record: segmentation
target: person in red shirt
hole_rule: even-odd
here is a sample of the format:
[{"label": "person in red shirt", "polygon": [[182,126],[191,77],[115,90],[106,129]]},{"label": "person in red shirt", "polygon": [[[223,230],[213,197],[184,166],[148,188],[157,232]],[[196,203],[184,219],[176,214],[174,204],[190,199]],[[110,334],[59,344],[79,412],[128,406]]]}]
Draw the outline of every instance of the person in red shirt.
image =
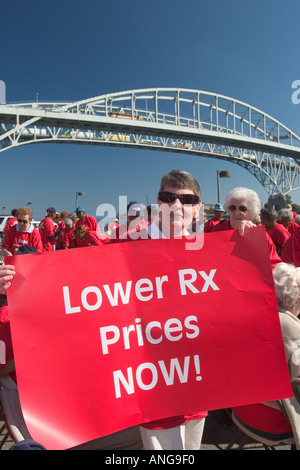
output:
[{"label": "person in red shirt", "polygon": [[108,234],[111,234],[112,230],[115,230],[118,226],[119,228],[119,223],[117,218],[115,219],[114,220],[114,221],[109,224],[108,223],[105,229]]},{"label": "person in red shirt", "polygon": [[3,241],[2,246],[8,253],[6,254],[17,254],[18,249],[24,246],[36,248],[37,252],[42,252],[43,248],[40,234],[38,230],[34,226],[31,222],[33,217],[32,210],[26,206],[18,209],[17,214],[17,224],[11,227],[5,236]]},{"label": "person in red shirt", "polygon": [[63,249],[67,249],[71,248],[75,246],[75,240],[74,233],[75,225],[72,219],[70,218],[66,218],[64,222],[65,226],[65,227],[63,231]]},{"label": "person in red shirt", "polygon": [[273,242],[276,248],[276,250],[280,257],[282,247],[286,242],[289,239],[290,235],[287,229],[284,225],[277,223],[277,219],[278,215],[276,210],[271,209],[267,209],[265,208],[261,210],[260,218],[261,216],[261,223],[265,226],[266,230]]},{"label": "person in red shirt", "polygon": [[75,224],[76,229],[79,226],[83,225],[90,231],[94,231],[98,233],[99,235],[101,232],[97,221],[94,216],[86,215],[86,213],[84,207],[80,206],[76,208],[76,214],[78,218],[78,219]]},{"label": "person in red shirt", "polygon": [[85,225],[81,225],[77,227],[74,230],[73,234],[75,238],[75,246],[76,248],[81,247],[101,245],[106,244],[104,243],[109,243],[109,237],[105,235],[100,234],[99,236],[96,231],[90,230],[87,229]]},{"label": "person in red shirt", "polygon": [[297,267],[299,267],[300,265],[300,226],[298,226],[298,227],[289,238],[283,247],[281,253],[281,257],[283,262],[287,263],[292,264]]},{"label": "person in red shirt", "polygon": [[297,215],[297,214],[294,210],[293,212],[292,205],[290,204],[286,204],[285,208],[291,211],[293,216],[293,219],[291,220],[295,221],[295,219]]},{"label": "person in red shirt", "polygon": [[295,230],[298,226],[298,225],[293,219],[293,213],[289,209],[283,208],[285,209],[280,209],[278,212],[278,223],[283,225],[288,231],[291,236]]},{"label": "person in red shirt", "polygon": [[52,207],[49,207],[46,212],[46,215],[44,219],[40,222],[39,227],[39,232],[41,236],[43,247],[43,252],[53,251],[55,248],[56,237],[55,230],[55,225],[53,221],[54,216],[56,212],[56,209]]},{"label": "person in red shirt", "polygon": [[[229,220],[218,225],[212,230],[212,233],[225,230],[238,230],[242,235],[245,227],[251,228],[257,226],[251,221],[260,214],[261,208],[261,202],[256,192],[250,189],[241,187],[237,187],[230,191],[226,198],[224,208],[229,215]],[[266,231],[266,236],[269,250],[271,266],[273,268],[281,261],[274,244],[270,237]]]},{"label": "person in red shirt", "polygon": [[56,249],[63,249],[64,238],[65,220],[68,216],[68,211],[62,211],[59,215],[59,220],[57,224],[56,231],[55,233],[57,234],[56,245]]},{"label": "person in red shirt", "polygon": [[14,209],[11,211],[11,215],[14,216],[10,219],[8,221],[6,225],[3,233],[5,237],[6,234],[12,226],[16,225],[17,221],[17,216],[16,218],[17,210],[18,209]]},{"label": "person in red shirt", "polygon": [[212,231],[212,229],[222,221],[223,221],[224,208],[223,207],[220,203],[216,203],[214,207],[214,216],[212,219],[208,220],[204,226],[204,232],[207,233]]},{"label": "person in red shirt", "polygon": [[110,237],[111,243],[112,243],[132,237],[135,239],[139,238],[137,232],[138,232],[148,226],[148,221],[146,221],[144,215],[142,205],[135,201],[131,201],[127,206],[127,222],[112,230]]}]

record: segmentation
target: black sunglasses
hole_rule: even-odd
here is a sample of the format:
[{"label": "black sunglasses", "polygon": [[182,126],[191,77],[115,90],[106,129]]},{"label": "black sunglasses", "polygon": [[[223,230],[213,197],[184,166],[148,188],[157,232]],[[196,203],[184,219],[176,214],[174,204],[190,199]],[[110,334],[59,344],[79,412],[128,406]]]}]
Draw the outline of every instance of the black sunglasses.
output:
[{"label": "black sunglasses", "polygon": [[18,223],[22,223],[26,224],[30,222],[29,221],[20,219],[17,220]]},{"label": "black sunglasses", "polygon": [[229,210],[233,212],[234,211],[237,209],[241,212],[244,213],[249,209],[245,206],[240,206],[238,207],[234,205],[230,205],[228,208]]},{"label": "black sunglasses", "polygon": [[180,195],[165,191],[162,191],[158,193],[158,199],[163,202],[169,204],[175,202],[176,199],[179,199],[180,203],[184,205],[195,205],[199,203],[200,202],[200,198],[196,195],[192,194],[184,194]]}]

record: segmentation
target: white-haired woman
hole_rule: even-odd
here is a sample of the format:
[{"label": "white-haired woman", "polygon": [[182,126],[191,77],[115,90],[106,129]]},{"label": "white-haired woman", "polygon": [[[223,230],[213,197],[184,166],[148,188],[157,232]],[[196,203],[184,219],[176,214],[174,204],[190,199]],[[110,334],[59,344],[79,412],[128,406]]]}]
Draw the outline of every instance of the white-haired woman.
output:
[{"label": "white-haired woman", "polygon": [[[251,189],[241,187],[237,187],[230,191],[225,200],[224,208],[229,215],[229,220],[218,225],[211,231],[214,232],[228,230],[238,230],[243,235],[245,229],[248,228],[256,227],[256,223],[251,222],[259,216],[262,206],[261,202],[257,193]],[[275,245],[266,231],[266,235],[272,268],[276,266],[281,260],[276,251]]]},{"label": "white-haired woman", "polygon": [[230,191],[226,198],[224,205],[224,208],[229,215],[231,219],[215,228],[214,231],[235,229],[240,230],[241,227],[251,227],[256,225],[251,222],[260,214],[262,204],[256,192],[250,189],[242,187],[237,187]]},{"label": "white-haired woman", "polygon": [[297,450],[300,450],[300,320],[297,318],[300,313],[300,268],[284,263],[280,263],[273,269],[273,275],[283,341],[285,350],[287,365],[294,394],[292,398],[262,404],[250,405],[233,408],[235,415],[247,426],[254,429],[255,432],[275,440],[293,436]]},{"label": "white-haired woman", "polygon": [[293,220],[293,212],[287,208],[283,208],[278,211],[278,223],[282,224],[288,231],[291,236],[299,225]]}]

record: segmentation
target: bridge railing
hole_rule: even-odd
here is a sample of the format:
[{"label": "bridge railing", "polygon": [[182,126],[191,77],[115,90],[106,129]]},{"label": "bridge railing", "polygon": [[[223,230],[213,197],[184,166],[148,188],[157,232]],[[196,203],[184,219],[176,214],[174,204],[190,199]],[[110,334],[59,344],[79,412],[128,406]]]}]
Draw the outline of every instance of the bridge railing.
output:
[{"label": "bridge railing", "polygon": [[116,119],[127,118],[168,125],[208,130],[215,132],[228,133],[286,144],[293,146],[300,147],[300,138],[293,132],[278,121],[262,111],[238,100],[204,91],[179,89],[161,89],[134,90],[126,92],[115,93],[73,103],[57,102],[43,102],[23,103],[8,105],[24,109],[29,108],[50,112],[66,112],[79,115],[90,115],[106,117],[112,117]]}]

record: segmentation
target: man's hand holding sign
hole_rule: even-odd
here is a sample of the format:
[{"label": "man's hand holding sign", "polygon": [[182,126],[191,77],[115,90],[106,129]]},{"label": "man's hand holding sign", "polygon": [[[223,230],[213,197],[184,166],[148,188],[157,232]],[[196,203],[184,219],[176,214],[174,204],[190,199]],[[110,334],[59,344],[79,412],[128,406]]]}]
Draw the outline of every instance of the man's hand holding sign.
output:
[{"label": "man's hand holding sign", "polygon": [[202,250],[185,250],[185,240],[152,240],[78,249],[62,252],[11,257],[8,261],[17,268],[14,281],[8,292],[16,367],[23,414],[32,437],[49,449],[65,449],[133,425],[171,416],[284,398],[292,395],[282,341],[265,233],[263,228],[250,229],[242,238],[236,231],[207,234]]}]

